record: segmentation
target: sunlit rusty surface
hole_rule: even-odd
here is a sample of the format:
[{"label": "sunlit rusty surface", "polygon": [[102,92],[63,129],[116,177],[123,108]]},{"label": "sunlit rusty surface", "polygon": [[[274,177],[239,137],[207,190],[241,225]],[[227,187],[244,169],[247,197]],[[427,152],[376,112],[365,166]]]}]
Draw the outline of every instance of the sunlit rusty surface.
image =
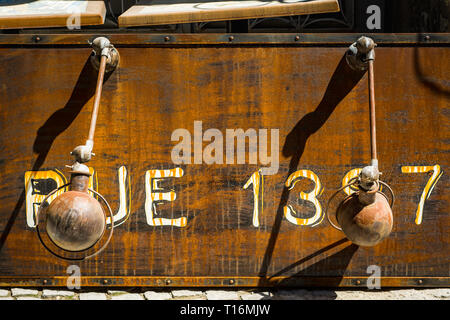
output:
[{"label": "sunlit rusty surface", "polygon": [[[105,80],[96,132],[96,156],[89,164],[96,172],[94,186],[111,204],[114,214],[119,210],[119,169],[125,165],[130,182],[131,205],[129,218],[118,226],[107,249],[95,258],[78,264],[87,285],[96,285],[105,279],[116,282],[117,286],[143,285],[154,286],[221,286],[231,279],[244,286],[311,284],[311,279],[328,286],[355,285],[354,279],[364,280],[370,265],[380,265],[382,274],[392,286],[424,284],[448,286],[449,250],[448,146],[450,57],[447,46],[388,45],[376,47],[375,90],[377,96],[377,144],[382,178],[395,190],[394,226],[390,237],[373,248],[356,247],[324,219],[314,226],[296,225],[286,219],[283,208],[289,204],[295,211],[294,217],[305,220],[314,216],[314,204],[298,200],[300,192],[311,192],[317,184],[304,177],[290,190],[284,185],[289,176],[299,170],[309,170],[317,176],[325,190],[316,196],[323,208],[335,189],[340,188],[347,171],[367,165],[369,157],[367,74],[352,72],[343,58],[348,45],[293,46],[280,44],[243,46],[206,45],[202,46],[139,46],[139,36],[134,42],[117,47],[121,57],[120,66]],[[34,229],[26,224],[25,171],[63,169],[70,160],[69,152],[84,139],[89,126],[96,75],[89,61],[90,49],[86,46],[9,47],[1,37],[0,60],[1,134],[0,143],[0,191],[2,199],[0,210],[0,285],[32,285],[44,280],[65,286],[66,268],[73,263],[55,259],[40,245]],[[279,150],[280,166],[277,174],[264,177],[263,211],[259,213],[259,227],[253,225],[254,199],[251,187],[242,189],[252,174],[263,166],[254,164],[212,165],[202,164],[174,165],[170,153],[176,142],[171,141],[171,132],[182,127],[193,133],[194,121],[202,121],[203,129],[216,128],[225,134],[226,129],[279,129]],[[158,205],[159,218],[186,218],[186,226],[150,226],[145,215],[145,177],[148,170],[174,169],[180,167],[183,175],[161,181],[160,187],[176,192],[176,199]],[[429,196],[424,203],[419,225],[417,212],[422,193],[428,186]],[[345,40],[349,44],[358,39],[356,35]],[[45,35],[46,44],[52,43],[52,36]],[[59,35],[53,41],[62,41]]]}]

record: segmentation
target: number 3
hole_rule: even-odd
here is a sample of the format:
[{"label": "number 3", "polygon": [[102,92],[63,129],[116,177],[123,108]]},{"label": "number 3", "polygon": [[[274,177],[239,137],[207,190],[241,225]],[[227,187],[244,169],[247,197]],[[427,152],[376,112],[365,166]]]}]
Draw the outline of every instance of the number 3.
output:
[{"label": "number 3", "polygon": [[321,183],[317,175],[313,172],[309,170],[298,170],[289,176],[285,184],[285,186],[291,190],[295,185],[301,178],[306,178],[313,181],[315,184],[314,190],[309,193],[306,193],[302,191],[299,195],[300,199],[311,202],[315,208],[315,213],[313,217],[305,219],[295,217],[293,214],[297,214],[290,204],[284,207],[284,213],[287,220],[292,223],[298,225],[303,225],[314,226],[320,224],[324,217],[321,205],[317,198],[323,192],[323,188]]}]

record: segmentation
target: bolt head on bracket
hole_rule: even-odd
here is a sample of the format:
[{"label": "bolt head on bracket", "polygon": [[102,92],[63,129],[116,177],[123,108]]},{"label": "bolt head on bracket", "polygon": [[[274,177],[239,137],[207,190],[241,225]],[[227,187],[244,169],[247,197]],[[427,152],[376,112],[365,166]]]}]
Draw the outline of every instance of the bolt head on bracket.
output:
[{"label": "bolt head on bracket", "polygon": [[78,162],[76,162],[72,165],[66,165],[66,167],[71,169],[70,172],[71,173],[78,174],[82,174],[88,176],[92,175],[91,174],[89,170],[89,167],[85,165]]},{"label": "bolt head on bracket", "polygon": [[93,66],[98,71],[100,64],[100,60],[102,55],[106,55],[107,58],[105,71],[107,73],[111,72],[118,66],[120,58],[119,54],[116,48],[110,43],[109,39],[102,37],[97,37],[90,43],[93,49],[90,59]]},{"label": "bolt head on bracket", "polygon": [[84,163],[90,161],[93,155],[94,157],[95,155],[96,154],[92,153],[93,145],[93,141],[91,140],[87,140],[85,145],[77,146],[70,154],[74,157],[76,162],[80,163]]},{"label": "bolt head on bracket", "polygon": [[372,166],[367,166],[363,168],[360,174],[359,179],[360,186],[362,189],[367,191],[372,189],[375,184],[377,184],[378,180],[379,180],[380,172],[378,171],[378,167],[376,166],[370,165]]},{"label": "bolt head on bracket", "polygon": [[368,60],[375,60],[375,53],[374,48],[376,47],[376,43],[370,38],[362,36],[356,42],[351,45],[346,53],[346,60],[348,64],[353,70],[360,71],[366,71],[368,68]]}]

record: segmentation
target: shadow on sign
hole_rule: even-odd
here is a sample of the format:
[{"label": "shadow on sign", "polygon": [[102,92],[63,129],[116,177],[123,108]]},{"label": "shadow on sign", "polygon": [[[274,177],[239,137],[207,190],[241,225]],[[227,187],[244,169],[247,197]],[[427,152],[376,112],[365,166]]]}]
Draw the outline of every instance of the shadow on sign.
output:
[{"label": "shadow on sign", "polygon": [[[322,127],[331,115],[337,106],[358,83],[366,72],[354,71],[348,66],[344,55],[341,59],[331,78],[321,101],[315,110],[305,115],[295,126],[287,136],[282,151],[284,157],[291,157],[289,167],[289,171],[286,177],[289,177],[296,170],[305,149],[308,138]],[[289,188],[285,186],[282,192],[277,210],[277,212],[259,274],[262,282],[267,275],[267,271],[270,264],[284,213],[283,209],[287,204],[290,192]]]},{"label": "shadow on sign", "polygon": [[[50,116],[38,130],[33,146],[33,151],[37,157],[30,171],[35,171],[39,170],[45,161],[49,151],[55,139],[68,128],[78,115],[83,107],[91,98],[95,92],[97,76],[97,71],[92,67],[89,56],[79,76],[75,86],[69,99],[63,108],[59,109]],[[0,237],[0,252],[12,227],[25,201],[25,189],[23,189],[15,206],[10,216]],[[105,83],[111,74],[105,74]]]}]

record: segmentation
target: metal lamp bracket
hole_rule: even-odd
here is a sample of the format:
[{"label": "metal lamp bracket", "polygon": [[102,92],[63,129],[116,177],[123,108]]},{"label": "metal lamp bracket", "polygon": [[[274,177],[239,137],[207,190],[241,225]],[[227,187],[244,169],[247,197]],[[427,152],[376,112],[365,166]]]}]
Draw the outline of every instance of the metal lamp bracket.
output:
[{"label": "metal lamp bracket", "polygon": [[94,144],[94,135],[102,88],[105,73],[112,72],[118,65],[120,57],[118,52],[111,43],[107,37],[98,37],[89,42],[93,49],[90,59],[92,64],[98,71],[98,76],[96,90],[95,92],[94,105],[88,139],[86,141],[85,145],[77,146],[71,153],[77,163],[84,163],[90,161],[95,154],[92,151]]},{"label": "metal lamp bracket", "polygon": [[[105,73],[113,71],[117,67],[119,60],[119,55],[117,51],[106,37],[97,37],[90,44],[94,50],[90,58],[92,64],[98,70],[98,74],[90,125],[88,137],[85,144],[75,147],[71,154],[75,159],[73,166],[68,166],[71,170],[70,183],[54,190],[42,201],[36,216],[36,228],[39,239],[46,249],[59,258],[70,260],[83,260],[94,256],[103,250],[108,244],[112,235],[114,224],[111,208],[106,200],[97,192],[88,188],[88,184],[90,173],[88,166],[83,163],[89,162],[94,154],[92,152],[94,144],[94,137]],[[80,252],[86,255],[88,250],[94,247],[104,234],[104,228],[110,220],[111,231],[105,244],[95,252],[86,256],[70,257],[65,253]],[[41,236],[39,228],[39,213],[46,213],[47,232],[48,237],[63,254],[58,253],[47,245]],[[49,206],[46,202],[49,196],[66,187],[70,187],[68,192],[61,193]],[[108,208],[109,218],[99,202],[98,198],[102,200]],[[101,211],[103,211],[104,227],[100,219]],[[89,195],[89,191],[96,195],[97,199]],[[50,231],[47,227],[49,221],[52,221]]]}]

